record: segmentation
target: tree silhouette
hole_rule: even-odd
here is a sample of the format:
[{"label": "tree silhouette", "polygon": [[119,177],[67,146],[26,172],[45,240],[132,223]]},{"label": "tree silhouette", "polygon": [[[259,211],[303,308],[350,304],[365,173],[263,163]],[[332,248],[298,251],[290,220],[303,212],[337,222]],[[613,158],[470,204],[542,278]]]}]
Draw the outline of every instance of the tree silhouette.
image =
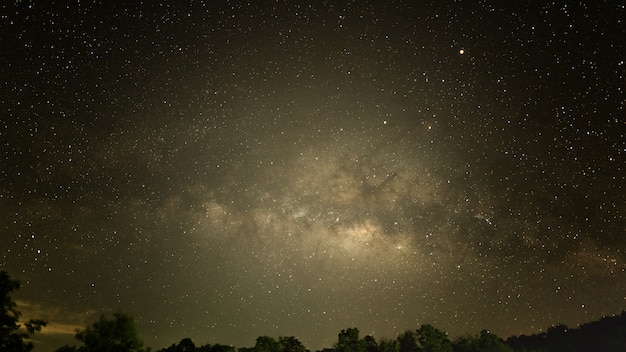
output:
[{"label": "tree silhouette", "polygon": [[305,346],[296,338],[292,336],[287,337],[281,336],[278,342],[280,346],[280,350],[283,352],[307,352],[307,350]]},{"label": "tree silhouette", "polygon": [[403,333],[399,335],[397,339],[399,347],[399,352],[418,352],[418,347],[416,337],[414,332],[408,330]]},{"label": "tree silhouette", "polygon": [[164,349],[159,350],[159,352],[193,352],[197,351],[196,347],[191,338],[184,338],[177,344],[173,344],[169,347]]},{"label": "tree silhouette", "polygon": [[365,347],[365,351],[368,352],[379,352],[379,347],[374,337],[370,335],[366,335],[363,339],[363,342]]},{"label": "tree silhouette", "polygon": [[378,351],[381,352],[400,352],[400,349],[398,340],[385,339],[381,339],[378,345]]},{"label": "tree silhouette", "polygon": [[[626,311],[619,316],[608,317],[571,329],[564,325],[556,325],[537,335],[512,337],[505,341],[496,335],[484,329],[477,335],[467,335],[459,337],[452,343],[445,332],[427,324],[413,331],[409,330],[399,335],[394,339],[381,339],[378,343],[373,336],[367,335],[361,339],[357,328],[343,329],[338,335],[338,341],[330,348],[323,348],[316,352],[399,352],[403,350],[407,352],[557,352],[566,351],[589,352],[623,352],[626,345]],[[219,344],[196,347],[190,339],[186,338],[180,342],[157,352],[309,352],[303,344],[295,337],[281,337],[277,339],[267,336],[259,336],[254,347],[237,348]],[[79,352],[88,351],[66,346],[56,352]]]},{"label": "tree silhouette", "polygon": [[511,352],[511,350],[502,339],[486,330],[482,330],[479,336],[470,336],[460,337],[453,343],[454,352]]},{"label": "tree silhouette", "polygon": [[195,351],[198,352],[236,352],[237,350],[235,347],[227,345],[219,344],[220,343],[212,345],[210,343],[196,348]]},{"label": "tree silhouette", "polygon": [[337,352],[366,352],[365,341],[359,339],[359,330],[356,328],[349,328],[345,330],[342,330],[338,335],[338,341],[334,347]]},{"label": "tree silhouette", "polygon": [[428,324],[423,324],[416,332],[417,340],[419,343],[419,351],[426,352],[453,352],[452,345],[449,340],[446,333]]},{"label": "tree silhouette", "polygon": [[6,271],[0,271],[0,351],[4,351],[27,352],[33,349],[33,344],[28,340],[31,334],[41,330],[42,327],[46,326],[46,322],[42,320],[30,320],[22,327],[19,323],[21,312],[17,310],[17,306],[10,296],[12,292],[20,288],[20,283],[16,280],[12,280]]},{"label": "tree silhouette", "polygon": [[273,338],[268,336],[260,336],[256,339],[256,343],[254,349],[255,352],[280,352],[280,346],[278,342]]},{"label": "tree silhouette", "polygon": [[196,346],[190,338],[184,338],[179,342],[177,351],[180,352],[192,352],[196,350]]},{"label": "tree silhouette", "polygon": [[138,336],[136,327],[132,317],[123,313],[114,313],[113,318],[109,319],[102,315],[99,320],[91,326],[77,332],[75,338],[85,345],[78,347],[63,346],[56,352],[68,352],[72,351],[83,352],[143,352],[142,343]]}]

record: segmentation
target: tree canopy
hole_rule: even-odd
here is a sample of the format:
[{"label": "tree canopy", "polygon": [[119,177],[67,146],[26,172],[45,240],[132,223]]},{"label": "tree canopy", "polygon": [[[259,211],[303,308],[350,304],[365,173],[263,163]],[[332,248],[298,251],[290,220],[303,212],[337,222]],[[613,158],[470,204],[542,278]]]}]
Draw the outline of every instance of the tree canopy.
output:
[{"label": "tree canopy", "polygon": [[479,336],[465,336],[457,338],[453,345],[454,347],[454,352],[511,352],[511,350],[502,339],[486,330],[482,330]]},{"label": "tree canopy", "polygon": [[419,345],[419,351],[424,352],[453,352],[452,345],[448,338],[446,333],[438,329],[433,326],[428,324],[423,324],[418,330],[417,328],[416,334]]},{"label": "tree canopy", "polygon": [[64,346],[57,350],[57,352],[70,352],[74,351],[79,352],[143,352],[142,348],[143,344],[139,338],[133,317],[123,313],[114,313],[112,319],[101,315],[100,319],[91,326],[77,332],[75,336],[76,340],[82,342],[83,346],[78,347]]},{"label": "tree canopy", "polygon": [[27,352],[33,349],[33,344],[29,339],[31,334],[41,330],[47,323],[43,320],[37,320],[31,319],[22,326],[19,322],[22,313],[17,309],[17,304],[11,299],[11,293],[19,289],[20,285],[19,281],[11,279],[9,275],[6,271],[0,271],[0,351],[4,351]]},{"label": "tree canopy", "polygon": [[365,341],[359,339],[359,330],[356,328],[349,328],[341,331],[338,335],[338,340],[334,347],[337,352],[366,352],[366,346]]}]

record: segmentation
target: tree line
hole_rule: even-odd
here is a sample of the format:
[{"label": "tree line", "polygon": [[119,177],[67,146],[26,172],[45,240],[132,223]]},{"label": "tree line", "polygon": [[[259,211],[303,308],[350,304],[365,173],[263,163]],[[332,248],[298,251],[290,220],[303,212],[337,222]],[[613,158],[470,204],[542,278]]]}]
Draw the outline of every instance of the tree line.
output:
[{"label": "tree line", "polygon": [[[623,352],[626,347],[626,312],[622,311],[621,315],[605,318],[570,329],[562,324],[551,327],[541,334],[513,336],[505,340],[485,329],[476,335],[466,335],[450,340],[447,333],[429,324],[420,325],[416,330],[408,330],[393,339],[384,339],[376,340],[371,334],[361,337],[358,328],[347,328],[338,333],[337,341],[331,346],[315,352],[559,352],[563,351],[580,352]],[[152,352],[152,348],[144,348],[132,316],[124,313],[115,313],[110,317],[101,316],[99,320],[87,327],[76,332],[75,339],[79,342],[78,346],[62,346],[55,352]],[[18,322],[21,314],[17,309],[16,303],[10,297],[11,293],[19,288],[19,282],[11,279],[6,271],[0,271],[0,352],[30,352],[35,348],[29,337],[47,325],[44,320],[30,320],[22,325]],[[259,336],[253,347],[238,347],[221,344],[208,344],[197,346],[189,337],[155,352],[311,352],[294,336],[283,336],[276,338],[268,336]]]}]

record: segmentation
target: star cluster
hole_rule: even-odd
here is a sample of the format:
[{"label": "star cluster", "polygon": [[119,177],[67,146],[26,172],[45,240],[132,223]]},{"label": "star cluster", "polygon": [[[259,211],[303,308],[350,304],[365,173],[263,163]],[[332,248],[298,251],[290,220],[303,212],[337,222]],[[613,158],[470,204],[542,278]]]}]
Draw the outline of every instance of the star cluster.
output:
[{"label": "star cluster", "polygon": [[50,320],[36,348],[48,351],[72,340],[74,329],[93,322],[100,314],[121,310],[134,315],[146,345],[161,348],[188,336],[199,343],[222,343],[249,347],[259,335],[298,337],[310,350],[331,346],[340,330],[352,326],[376,337],[389,337],[427,322],[455,335],[489,329],[503,337],[534,332],[560,322],[572,325],[624,310],[626,284],[625,219],[626,105],[626,8],[617,2],[577,3],[554,1],[543,4],[451,1],[325,2],[306,4],[280,1],[240,2],[119,3],[56,5],[32,0],[0,5],[0,107],[0,267],[24,283],[18,302],[26,315]]}]

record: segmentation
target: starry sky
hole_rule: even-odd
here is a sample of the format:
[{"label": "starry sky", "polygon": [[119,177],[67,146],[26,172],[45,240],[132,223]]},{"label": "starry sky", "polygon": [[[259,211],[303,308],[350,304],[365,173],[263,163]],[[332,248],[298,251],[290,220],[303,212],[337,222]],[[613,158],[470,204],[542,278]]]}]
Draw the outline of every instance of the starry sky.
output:
[{"label": "starry sky", "polygon": [[36,337],[36,351],[49,351],[73,341],[74,330],[95,322],[100,315],[120,311],[134,315],[144,344],[159,349],[188,336],[196,342],[252,346],[257,336],[296,336],[311,350],[333,345],[341,328],[358,327],[363,334],[390,338],[428,322],[453,336],[488,329],[502,337],[533,333],[556,323],[578,324],[626,309],[626,7],[620,1],[301,1],[60,2],[25,0],[0,4],[0,267],[24,284],[15,297],[25,318],[46,318],[50,325]]}]

